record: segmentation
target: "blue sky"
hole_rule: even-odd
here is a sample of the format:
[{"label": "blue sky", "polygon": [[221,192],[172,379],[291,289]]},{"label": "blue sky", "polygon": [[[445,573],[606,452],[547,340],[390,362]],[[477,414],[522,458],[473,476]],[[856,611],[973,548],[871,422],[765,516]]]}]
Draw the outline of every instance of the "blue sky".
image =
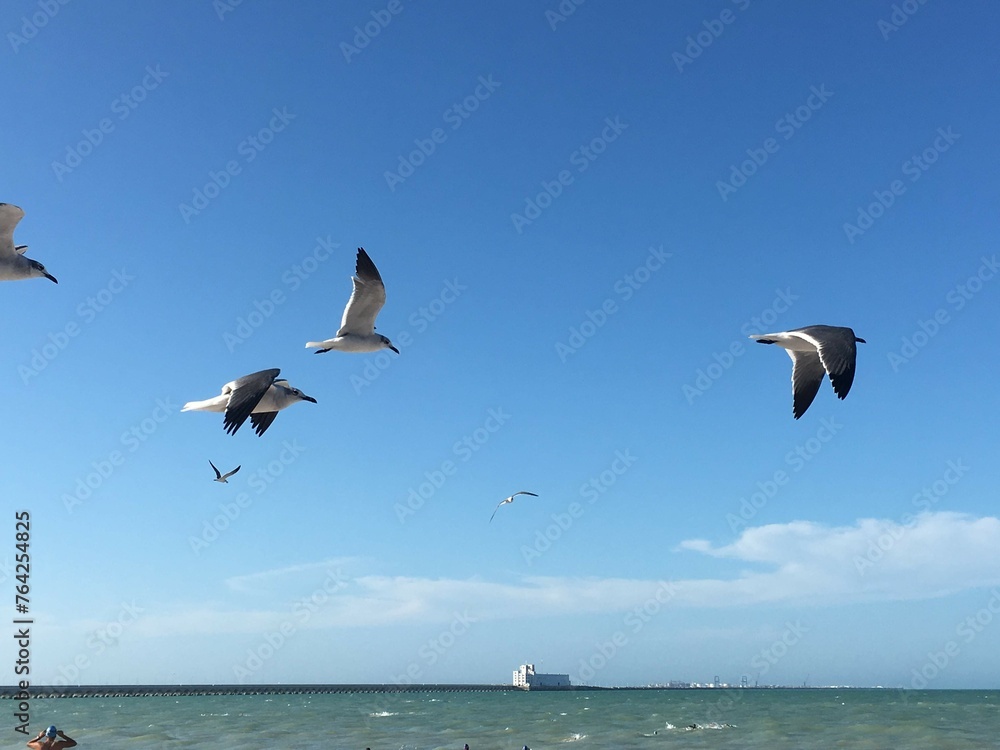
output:
[{"label": "blue sky", "polygon": [[[31,513],[32,683],[505,682],[522,662],[595,685],[647,684],[666,680],[950,687],[995,687],[1000,663],[1000,544],[994,340],[1000,306],[997,254],[997,9],[993,4],[688,2],[602,3],[230,2],[64,4],[16,0],[2,14],[6,75],[2,196],[27,212],[14,237],[57,278],[2,284],[4,498],[10,509],[3,575],[9,602],[15,594],[14,510]],[[854,390],[841,402],[826,383],[802,420],[792,419],[788,357],[746,336],[818,323],[851,326],[862,339]],[[272,366],[317,401],[284,410],[265,436],[223,433],[221,415],[179,412],[236,377]],[[314,355],[303,346],[337,330],[359,245],[379,266],[389,297],[377,324],[402,353]],[[213,483],[209,463],[242,470],[226,485]],[[519,498],[488,521],[499,500],[520,489],[540,496]]]}]

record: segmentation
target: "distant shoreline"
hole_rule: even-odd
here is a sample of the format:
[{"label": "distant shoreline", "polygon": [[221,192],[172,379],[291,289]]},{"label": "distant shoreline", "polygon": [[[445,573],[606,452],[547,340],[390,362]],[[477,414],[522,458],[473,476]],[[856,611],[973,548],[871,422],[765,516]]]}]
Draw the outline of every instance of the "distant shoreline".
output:
[{"label": "distant shoreline", "polygon": [[[95,697],[99,698],[122,697],[179,697],[190,696],[330,694],[441,692],[572,692],[640,690],[823,690],[886,689],[882,688],[769,686],[750,687],[728,686],[645,686],[623,687],[581,686],[520,688],[509,684],[418,684],[408,685],[386,684],[279,684],[257,685],[221,684],[217,685],[201,684],[197,685],[92,685],[70,686],[36,686],[29,689],[30,699]],[[15,699],[20,691],[17,687],[3,686],[0,690],[0,699]]]}]

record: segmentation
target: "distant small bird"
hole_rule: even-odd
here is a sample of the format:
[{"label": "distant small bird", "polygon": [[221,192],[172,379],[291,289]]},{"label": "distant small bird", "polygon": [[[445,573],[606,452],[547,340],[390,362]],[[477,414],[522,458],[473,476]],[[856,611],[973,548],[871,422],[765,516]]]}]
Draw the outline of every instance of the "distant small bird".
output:
[{"label": "distant small bird", "polygon": [[290,386],[287,380],[276,378],[281,370],[274,368],[251,374],[225,384],[220,395],[207,400],[187,402],[180,411],[196,411],[225,412],[224,429],[229,434],[234,434],[248,417],[257,435],[261,436],[275,419],[277,412],[301,400],[316,403],[315,399]]},{"label": "distant small bird", "polygon": [[20,208],[11,204],[0,203],[0,281],[8,281],[21,280],[39,277],[45,277],[53,282],[58,283],[55,277],[50,274],[41,263],[24,256],[27,245],[13,245],[13,230],[24,215],[24,211]]},{"label": "distant small bird", "polygon": [[316,355],[333,350],[357,353],[372,352],[387,348],[399,354],[398,350],[386,336],[375,333],[375,320],[386,299],[385,287],[376,267],[363,248],[358,248],[356,263],[356,276],[352,278],[353,284],[353,291],[344,311],[340,328],[333,338],[319,342],[307,342],[306,348],[318,347]]},{"label": "distant small bird", "polygon": [[232,476],[240,470],[241,466],[240,464],[234,469],[223,475],[210,459],[209,462],[216,474],[216,477],[213,481],[224,483],[228,483],[228,478]]},{"label": "distant small bird", "polygon": [[857,350],[856,343],[866,343],[865,339],[857,338],[852,328],[821,325],[815,325],[783,332],[749,336],[761,344],[777,344],[785,349],[793,362],[792,380],[793,388],[793,412],[795,420],[802,416],[815,398],[823,379],[824,372],[828,374],[835,392],[840,399],[845,399],[851,388],[855,375]]},{"label": "distant small bird", "polygon": [[508,497],[500,502],[496,507],[492,515],[491,514],[490,522],[492,522],[494,516],[497,511],[502,505],[512,503],[515,497],[519,495],[527,495],[531,496],[538,497],[538,495],[534,493],[526,491],[519,491]]}]

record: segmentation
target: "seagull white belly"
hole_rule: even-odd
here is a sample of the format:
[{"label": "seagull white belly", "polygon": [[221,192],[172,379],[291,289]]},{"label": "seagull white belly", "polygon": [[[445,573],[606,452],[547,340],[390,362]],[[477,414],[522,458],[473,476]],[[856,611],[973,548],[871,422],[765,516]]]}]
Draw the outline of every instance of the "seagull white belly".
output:
[{"label": "seagull white belly", "polygon": [[385,348],[380,336],[365,336],[354,334],[347,334],[321,342],[308,342],[305,347],[310,348],[314,347],[352,353],[362,353],[375,352]]}]

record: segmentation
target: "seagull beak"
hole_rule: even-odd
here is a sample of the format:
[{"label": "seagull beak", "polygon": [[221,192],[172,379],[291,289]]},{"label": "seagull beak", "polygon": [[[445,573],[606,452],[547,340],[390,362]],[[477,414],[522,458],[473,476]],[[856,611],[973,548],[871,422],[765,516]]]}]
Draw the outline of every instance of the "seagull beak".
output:
[{"label": "seagull beak", "polygon": [[858,338],[856,337],[855,341],[861,343],[867,343],[864,339]]},{"label": "seagull beak", "polygon": [[317,403],[316,399],[312,397],[304,395],[303,394],[302,400],[308,401],[313,403]]},{"label": "seagull beak", "polygon": [[390,344],[388,347],[390,349],[398,355],[399,354],[399,350],[394,346]]},{"label": "seagull beak", "polygon": [[57,284],[58,284],[58,282],[56,278],[50,274],[45,272],[44,276],[53,282]]}]

